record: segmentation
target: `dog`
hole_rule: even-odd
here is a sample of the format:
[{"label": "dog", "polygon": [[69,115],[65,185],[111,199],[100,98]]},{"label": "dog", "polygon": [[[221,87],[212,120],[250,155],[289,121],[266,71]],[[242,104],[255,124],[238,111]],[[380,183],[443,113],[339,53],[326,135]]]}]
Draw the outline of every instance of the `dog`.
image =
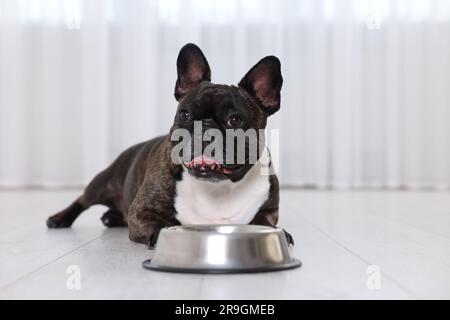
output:
[{"label": "dog", "polygon": [[[48,228],[69,228],[79,215],[93,205],[101,204],[109,208],[100,218],[106,227],[129,227],[129,239],[154,248],[160,229],[170,226],[192,224],[251,224],[275,227],[278,221],[279,197],[279,184],[276,174],[261,174],[262,164],[261,158],[264,153],[271,158],[261,136],[252,141],[259,145],[256,161],[252,163],[247,157],[238,164],[235,158],[219,161],[217,156],[204,156],[205,142],[201,143],[200,152],[191,147],[183,150],[177,158],[172,155],[177,143],[172,137],[178,131],[189,132],[191,139],[196,133],[194,124],[201,124],[200,137],[211,128],[221,133],[250,129],[264,131],[268,117],[280,109],[280,93],[283,81],[279,58],[268,55],[253,66],[236,86],[211,83],[211,71],[203,52],[195,44],[187,43],[180,51],[177,60],[177,77],[174,95],[179,104],[169,134],[133,146],[126,150],[107,168],[94,177],[84,190],[83,194],[65,209],[47,219]],[[220,155],[226,156],[237,149],[226,147]],[[288,244],[293,245],[293,237],[285,231]],[[251,143],[246,139],[245,150],[249,149]]]}]

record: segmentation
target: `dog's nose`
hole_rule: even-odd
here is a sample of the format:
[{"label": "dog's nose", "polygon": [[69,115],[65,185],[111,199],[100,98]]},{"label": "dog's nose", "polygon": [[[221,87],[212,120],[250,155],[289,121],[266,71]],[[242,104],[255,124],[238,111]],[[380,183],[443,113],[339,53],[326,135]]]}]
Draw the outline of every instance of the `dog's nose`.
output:
[{"label": "dog's nose", "polygon": [[204,139],[206,143],[207,142],[211,141],[212,138],[215,137],[216,133],[215,135],[211,129],[216,129],[217,131],[217,128],[209,128],[204,130],[203,139]]}]

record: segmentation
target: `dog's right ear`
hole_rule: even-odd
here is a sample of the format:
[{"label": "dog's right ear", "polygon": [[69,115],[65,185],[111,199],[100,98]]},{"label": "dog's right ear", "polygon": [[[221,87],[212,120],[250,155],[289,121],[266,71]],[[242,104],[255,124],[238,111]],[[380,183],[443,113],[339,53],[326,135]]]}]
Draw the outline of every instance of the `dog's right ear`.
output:
[{"label": "dog's right ear", "polygon": [[179,101],[193,88],[203,81],[211,81],[211,73],[209,65],[204,55],[197,45],[189,43],[181,48],[177,60],[177,73],[178,77],[176,82],[174,95],[177,101]]}]

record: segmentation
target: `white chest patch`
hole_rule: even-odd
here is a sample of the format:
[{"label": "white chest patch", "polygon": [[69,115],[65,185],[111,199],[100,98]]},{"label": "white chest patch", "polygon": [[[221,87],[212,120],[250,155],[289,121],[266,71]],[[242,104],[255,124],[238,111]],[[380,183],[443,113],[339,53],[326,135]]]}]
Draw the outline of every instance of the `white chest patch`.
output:
[{"label": "white chest patch", "polygon": [[185,171],[183,173],[182,180],[177,182],[176,189],[175,208],[177,212],[176,218],[183,224],[248,224],[254,217],[264,202],[268,199],[270,184],[268,175],[261,174],[260,169],[260,164],[258,161],[240,181],[234,183],[228,180],[217,182],[210,182],[195,178]]}]

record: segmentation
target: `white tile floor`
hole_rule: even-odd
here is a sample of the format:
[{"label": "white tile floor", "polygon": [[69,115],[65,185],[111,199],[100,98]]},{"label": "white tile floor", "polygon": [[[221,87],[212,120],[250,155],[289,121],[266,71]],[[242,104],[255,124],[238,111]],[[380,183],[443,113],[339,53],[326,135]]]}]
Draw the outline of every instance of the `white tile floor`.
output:
[{"label": "white tile floor", "polygon": [[[70,230],[47,230],[44,223],[47,216],[66,205],[77,195],[78,191],[3,191],[0,196],[0,299],[25,298],[71,298],[204,299],[309,299],[367,298],[371,299],[450,298],[450,193],[417,192],[329,191],[282,190],[280,225],[292,233],[297,243],[291,254],[304,262],[300,269],[273,273],[234,275],[191,275],[154,272],[142,269],[141,262],[152,254],[144,246],[129,242],[126,229],[105,229],[99,220],[103,207],[94,208],[82,215]],[[66,283],[68,278],[67,269],[69,265],[79,265],[81,272],[81,290],[69,290]],[[377,265],[381,270],[381,289],[371,291],[366,284],[368,278],[367,269],[369,265]]]}]

